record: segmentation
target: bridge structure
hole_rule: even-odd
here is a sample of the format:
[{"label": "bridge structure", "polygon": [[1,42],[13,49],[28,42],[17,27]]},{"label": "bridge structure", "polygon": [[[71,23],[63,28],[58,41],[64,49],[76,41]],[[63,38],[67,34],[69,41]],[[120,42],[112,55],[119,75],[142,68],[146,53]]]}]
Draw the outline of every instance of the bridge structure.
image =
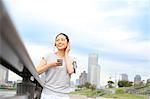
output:
[{"label": "bridge structure", "polygon": [[0,65],[1,65],[12,71],[23,78],[22,82],[17,84],[17,88],[16,93],[14,96],[6,96],[0,97],[0,99],[40,99],[40,94],[43,87],[43,84],[40,78],[39,77],[38,73],[37,73],[34,65],[23,43],[20,38],[12,21],[2,1],[3,0],[0,0]]}]

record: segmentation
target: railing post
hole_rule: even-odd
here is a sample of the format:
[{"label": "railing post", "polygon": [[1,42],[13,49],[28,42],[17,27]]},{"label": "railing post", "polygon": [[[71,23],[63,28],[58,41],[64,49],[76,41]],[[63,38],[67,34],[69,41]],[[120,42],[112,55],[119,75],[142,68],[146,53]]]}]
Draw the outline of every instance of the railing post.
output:
[{"label": "railing post", "polygon": [[36,86],[35,91],[35,96],[34,94],[35,98],[36,99],[40,99],[42,90],[42,88],[38,86]]},{"label": "railing post", "polygon": [[30,81],[30,78],[25,77],[24,76],[23,81],[22,83],[18,83],[17,86],[17,95],[28,95],[28,99],[34,99],[35,88],[36,84]]}]

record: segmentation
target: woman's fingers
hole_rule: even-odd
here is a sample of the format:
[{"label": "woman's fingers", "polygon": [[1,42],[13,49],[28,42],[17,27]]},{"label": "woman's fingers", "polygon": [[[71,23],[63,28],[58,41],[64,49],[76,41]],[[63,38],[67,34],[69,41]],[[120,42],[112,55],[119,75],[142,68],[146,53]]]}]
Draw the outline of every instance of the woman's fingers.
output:
[{"label": "woman's fingers", "polygon": [[52,63],[51,63],[53,67],[62,66],[62,62],[54,62]]},{"label": "woman's fingers", "polygon": [[70,43],[68,43],[65,53],[69,53],[70,49]]}]

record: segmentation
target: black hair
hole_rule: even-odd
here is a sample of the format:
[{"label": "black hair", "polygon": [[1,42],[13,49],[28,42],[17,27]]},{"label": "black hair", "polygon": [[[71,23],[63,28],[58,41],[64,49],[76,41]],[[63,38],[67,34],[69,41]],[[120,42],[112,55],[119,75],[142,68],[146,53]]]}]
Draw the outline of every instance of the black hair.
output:
[{"label": "black hair", "polygon": [[[64,33],[59,33],[57,36],[56,34],[55,41],[59,35],[62,35],[66,37],[67,41],[68,42],[69,42],[69,38],[68,35],[67,35]],[[55,45],[56,47],[56,44]]]}]

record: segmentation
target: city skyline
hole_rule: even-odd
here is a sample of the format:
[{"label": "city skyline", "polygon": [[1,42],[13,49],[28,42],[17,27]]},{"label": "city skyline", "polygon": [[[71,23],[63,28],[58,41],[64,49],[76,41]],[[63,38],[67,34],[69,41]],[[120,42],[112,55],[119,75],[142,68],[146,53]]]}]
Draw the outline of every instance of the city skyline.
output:
[{"label": "city skyline", "polygon": [[94,52],[98,52],[99,56],[98,62],[101,67],[101,83],[105,84],[109,77],[115,78],[114,75],[118,75],[122,73],[126,73],[132,76],[129,76],[129,80],[133,79],[135,74],[140,74],[143,79],[147,79],[150,78],[149,65],[150,67],[150,36],[149,34],[150,30],[148,26],[150,22],[149,18],[150,16],[148,6],[149,8],[149,0],[123,0],[119,1],[115,0],[110,1],[108,0],[79,0],[73,1],[65,0],[61,1],[57,0],[56,1],[50,0],[40,1],[34,0],[30,1],[26,0],[3,0],[7,10],[20,36],[32,59],[35,66],[40,62],[41,57],[45,55],[46,53],[53,52],[54,48],[54,39],[58,32],[63,32],[69,35],[71,43],[71,56],[75,57],[77,61],[78,66],[76,74],[73,74],[72,79],[75,80],[79,76],[82,71],[87,70],[88,66],[88,54]]},{"label": "city skyline", "polygon": [[[11,71],[9,69],[9,73],[10,74],[6,74],[6,69],[7,68],[0,66],[0,70],[1,72],[0,73],[3,73],[3,75],[0,74],[0,83],[2,84],[3,83],[7,83],[7,81],[14,81],[12,82],[16,81],[15,82],[19,80],[22,80],[22,78]],[[115,76],[119,76],[112,79],[112,77],[108,77],[110,78],[106,81],[112,80],[111,81],[115,82],[116,80],[118,82],[120,80],[132,81],[133,82],[136,84],[142,81],[144,81],[146,83],[150,78],[144,79],[141,78],[143,77],[139,74],[134,75],[133,78],[133,79],[128,80],[128,74],[124,73],[117,75],[113,75]],[[70,81],[72,82],[76,85],[80,85],[79,84],[81,85],[85,83],[85,82],[89,82],[87,77],[88,73],[86,73],[85,69],[76,80],[75,78],[75,81]],[[80,81],[80,78],[82,75],[82,79],[81,80],[84,82],[78,82]],[[8,78],[10,79],[7,78],[10,77],[14,79],[12,79]],[[105,86],[103,84],[100,86]],[[105,85],[107,84],[106,82]],[[7,72],[8,73],[8,70]],[[5,74],[7,75],[4,75]]]}]

